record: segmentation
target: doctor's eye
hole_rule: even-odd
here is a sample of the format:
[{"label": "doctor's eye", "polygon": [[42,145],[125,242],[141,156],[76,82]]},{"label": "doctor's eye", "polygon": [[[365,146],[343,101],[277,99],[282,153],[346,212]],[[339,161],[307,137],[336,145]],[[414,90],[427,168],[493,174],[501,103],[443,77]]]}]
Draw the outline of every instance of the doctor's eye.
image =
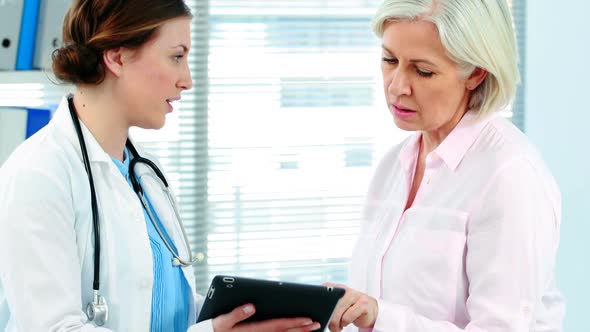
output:
[{"label": "doctor's eye", "polygon": [[174,58],[174,61],[178,62],[182,61],[181,60],[184,56],[184,54],[178,54],[180,55],[176,55],[172,58]]}]

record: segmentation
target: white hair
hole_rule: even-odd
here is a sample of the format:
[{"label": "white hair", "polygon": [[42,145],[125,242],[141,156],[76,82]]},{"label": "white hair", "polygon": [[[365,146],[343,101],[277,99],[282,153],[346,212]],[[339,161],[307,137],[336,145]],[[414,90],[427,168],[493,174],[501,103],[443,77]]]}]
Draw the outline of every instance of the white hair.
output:
[{"label": "white hair", "polygon": [[488,72],[487,78],[471,93],[468,108],[478,110],[480,116],[505,108],[511,103],[515,95],[517,86],[520,81],[517,48],[512,19],[506,0],[384,0],[378,8],[372,22],[372,28],[376,35],[382,38],[386,23],[390,21],[413,20],[422,20],[431,22],[437,27],[440,39],[450,58],[458,64],[465,79],[476,68],[482,68]]}]

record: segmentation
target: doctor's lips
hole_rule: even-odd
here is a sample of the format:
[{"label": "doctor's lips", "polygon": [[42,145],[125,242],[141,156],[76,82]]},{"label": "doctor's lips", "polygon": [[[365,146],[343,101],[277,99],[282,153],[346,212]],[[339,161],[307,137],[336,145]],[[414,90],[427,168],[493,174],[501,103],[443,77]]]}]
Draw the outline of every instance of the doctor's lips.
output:
[{"label": "doctor's lips", "polygon": [[175,97],[167,99],[166,100],[168,107],[168,112],[172,112],[174,109],[173,103],[174,103],[180,100],[181,99],[179,95],[178,97]]}]

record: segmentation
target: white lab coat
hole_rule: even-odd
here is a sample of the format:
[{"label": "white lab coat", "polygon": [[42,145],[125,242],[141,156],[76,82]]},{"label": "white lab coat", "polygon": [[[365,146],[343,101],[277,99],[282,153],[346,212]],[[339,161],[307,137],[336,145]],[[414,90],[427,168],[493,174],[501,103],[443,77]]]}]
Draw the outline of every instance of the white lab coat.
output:
[{"label": "white lab coat", "polygon": [[[86,320],[85,306],[93,297],[93,239],[90,191],[77,136],[64,98],[50,123],[18,148],[5,163],[0,170],[0,331],[149,331],[150,323],[153,276],[152,253],[142,207],[138,199],[109,156],[100,146],[86,127],[82,126],[94,179],[98,203],[101,245],[100,290],[109,303],[109,321],[100,329]],[[153,172],[145,166],[138,165],[137,171],[144,189],[182,257],[188,257],[180,229],[176,223],[175,214]],[[196,294],[192,267],[184,267],[183,271],[192,291],[189,310],[189,325],[194,324],[202,297]],[[214,331],[210,320],[192,326],[188,331]],[[138,147],[139,153],[154,160]]]}]

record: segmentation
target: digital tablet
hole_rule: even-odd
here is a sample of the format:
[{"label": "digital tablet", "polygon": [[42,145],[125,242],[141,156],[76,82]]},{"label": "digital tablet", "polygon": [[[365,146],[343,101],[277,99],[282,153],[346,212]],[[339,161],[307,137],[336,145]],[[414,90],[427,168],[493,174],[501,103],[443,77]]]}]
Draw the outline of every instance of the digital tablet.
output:
[{"label": "digital tablet", "polygon": [[243,322],[259,321],[276,318],[308,317],[322,325],[317,331],[324,331],[339,300],[345,293],[345,289],[314,285],[256,279],[218,275],[212,281],[199,315],[197,322],[213,318],[231,311],[237,307],[249,303],[253,303],[256,309],[255,314]]}]

